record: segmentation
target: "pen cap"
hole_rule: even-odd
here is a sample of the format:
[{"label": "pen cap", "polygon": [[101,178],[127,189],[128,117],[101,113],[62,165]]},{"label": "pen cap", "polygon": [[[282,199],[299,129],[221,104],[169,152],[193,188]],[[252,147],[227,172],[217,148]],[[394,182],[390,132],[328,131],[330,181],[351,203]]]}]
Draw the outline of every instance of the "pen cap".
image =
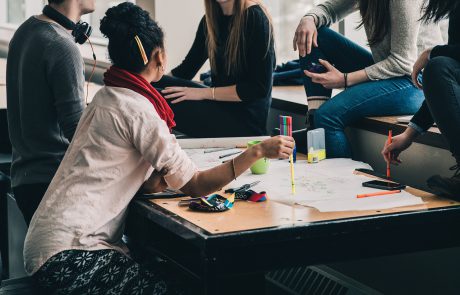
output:
[{"label": "pen cap", "polygon": [[307,141],[308,151],[312,150],[324,150],[325,148],[325,131],[322,127],[317,129],[311,130],[307,132]]}]

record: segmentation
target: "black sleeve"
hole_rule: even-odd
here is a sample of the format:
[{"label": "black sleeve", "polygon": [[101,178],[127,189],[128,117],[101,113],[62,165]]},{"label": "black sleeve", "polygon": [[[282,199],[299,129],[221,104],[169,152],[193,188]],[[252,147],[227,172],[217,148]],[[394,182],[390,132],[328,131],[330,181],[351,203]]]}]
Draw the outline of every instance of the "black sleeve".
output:
[{"label": "black sleeve", "polygon": [[192,46],[190,50],[181,64],[174,69],[172,71],[173,76],[184,79],[191,80],[197,73],[206,61],[208,57],[206,42],[206,23],[204,16],[200,23],[196,35],[195,39]]},{"label": "black sleeve", "polygon": [[444,45],[442,46],[438,46],[434,47],[431,53],[430,58],[438,57],[439,56],[443,56],[450,57],[460,62],[460,45]]},{"label": "black sleeve", "polygon": [[248,100],[264,98],[269,95],[272,87],[272,78],[275,62],[274,44],[270,27],[269,21],[267,17],[260,8],[250,9],[248,11],[248,16],[246,34],[246,51],[247,53],[245,58],[246,64],[245,68],[247,72],[244,76],[244,79],[239,80],[236,85],[236,90],[238,95],[241,100]]},{"label": "black sleeve", "polygon": [[425,100],[418,112],[414,115],[411,121],[412,123],[416,125],[424,131],[428,130],[433,124],[434,120],[429,109],[427,104]]}]

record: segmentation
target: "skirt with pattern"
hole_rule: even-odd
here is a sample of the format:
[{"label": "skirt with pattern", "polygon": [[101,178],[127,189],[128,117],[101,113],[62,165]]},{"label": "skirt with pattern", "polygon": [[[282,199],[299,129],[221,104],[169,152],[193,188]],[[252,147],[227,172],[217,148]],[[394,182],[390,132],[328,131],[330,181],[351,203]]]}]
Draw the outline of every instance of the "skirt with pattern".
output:
[{"label": "skirt with pattern", "polygon": [[185,294],[175,286],[167,281],[164,276],[159,270],[155,270],[148,268],[142,266],[118,251],[112,250],[82,251],[84,250],[68,250],[59,253],[50,258],[34,275],[34,278],[46,294],[129,294]]}]

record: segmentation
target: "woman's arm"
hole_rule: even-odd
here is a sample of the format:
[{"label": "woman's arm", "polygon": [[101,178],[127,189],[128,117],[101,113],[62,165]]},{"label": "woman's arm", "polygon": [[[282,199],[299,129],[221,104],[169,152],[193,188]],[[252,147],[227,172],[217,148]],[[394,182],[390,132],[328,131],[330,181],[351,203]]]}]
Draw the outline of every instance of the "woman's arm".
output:
[{"label": "woman's arm", "polygon": [[318,5],[307,13],[306,15],[314,15],[317,19],[317,27],[319,28],[323,26],[329,26],[341,20],[353,12],[358,10],[358,0],[328,0],[323,3]]},{"label": "woman's arm", "polygon": [[275,64],[275,57],[272,37],[268,20],[264,13],[260,10],[256,8],[249,8],[248,15],[247,28],[245,32],[247,42],[245,50],[247,53],[245,57],[246,65],[244,66],[245,71],[238,80],[237,84],[229,86],[204,89],[181,87],[169,87],[162,91],[166,99],[173,99],[172,103],[178,103],[187,100],[211,100],[231,102],[240,102],[244,100],[258,99],[263,98],[268,96],[271,90],[273,69]]},{"label": "woman's arm", "polygon": [[273,159],[280,158],[286,159],[293,152],[294,142],[291,137],[277,136],[264,141],[260,144],[252,147],[248,149],[243,153],[234,159],[233,163],[231,161],[208,170],[196,173],[185,186],[181,187],[181,191],[192,196],[204,196],[219,190],[236,178],[249,168],[257,160],[264,157]]},{"label": "woman's arm", "polygon": [[314,83],[317,83],[328,89],[334,89],[345,88],[361,83],[368,81],[369,79],[365,71],[366,70],[361,70],[346,74],[342,73],[328,62],[320,59],[319,62],[327,69],[327,73],[319,74],[313,73],[306,70],[304,71],[307,76],[311,78]]},{"label": "woman's arm", "polygon": [[[165,122],[152,112],[153,108],[148,108],[137,112],[131,111],[125,119],[129,128],[128,132],[122,131],[121,137],[126,138],[127,143],[132,145],[152,167],[162,175],[163,182],[173,189],[180,189],[185,193],[195,196],[202,196],[219,190],[250,167],[254,162],[263,157],[272,158],[288,158],[293,151],[294,141],[291,137],[279,136],[268,139],[257,145],[248,149],[234,160],[205,171],[198,172],[195,165],[179,145],[174,135],[170,134]],[[153,174],[145,184],[145,189],[157,190],[162,188],[161,181]]]},{"label": "woman's arm", "polygon": [[202,100],[210,100],[232,102],[240,102],[242,101],[238,95],[236,85],[224,87],[204,88],[178,87],[168,87],[163,90],[162,93],[166,99],[174,99],[170,102],[173,104],[179,103],[186,100],[193,100],[197,101]]},{"label": "woman's arm", "polygon": [[345,75],[331,65],[326,61],[320,61],[329,71],[324,74],[317,74],[305,71],[305,74],[311,78],[313,82],[321,84],[326,88],[332,89],[341,88],[358,84],[371,80],[389,79],[390,78],[411,75],[413,66],[417,58],[418,49],[417,44],[418,34],[420,26],[419,20],[421,16],[420,8],[422,4],[423,0],[410,1],[408,0],[402,0],[398,1],[391,1],[391,46],[390,53],[387,58],[373,65],[361,70],[347,74],[346,80]]}]

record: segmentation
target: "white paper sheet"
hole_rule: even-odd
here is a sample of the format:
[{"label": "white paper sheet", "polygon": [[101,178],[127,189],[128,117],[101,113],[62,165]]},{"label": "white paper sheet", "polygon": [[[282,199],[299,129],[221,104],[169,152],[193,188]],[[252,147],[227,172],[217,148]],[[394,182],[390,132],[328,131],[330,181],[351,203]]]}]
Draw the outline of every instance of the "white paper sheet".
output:
[{"label": "white paper sheet", "polygon": [[[292,196],[290,165],[288,160],[270,160],[270,166],[267,174],[261,175],[253,175],[249,170],[232,182],[228,187],[236,187],[259,180],[259,184],[252,189],[259,191],[266,191],[270,200],[290,205],[297,204],[317,208],[320,212],[375,210],[423,204],[422,199],[404,191],[398,194],[372,197],[358,199],[356,195],[382,191],[376,189],[363,187],[362,183],[371,179],[362,175],[357,175],[353,173],[356,168],[372,169],[368,164],[347,159],[328,159],[315,164],[309,164],[305,161],[298,161],[294,164],[295,176],[296,194]],[[219,159],[219,155],[239,150],[235,149],[207,154],[203,153],[205,149],[186,149],[186,151],[199,168],[204,169],[210,168],[220,164],[224,159]],[[225,159],[230,159],[234,156]]]}]

